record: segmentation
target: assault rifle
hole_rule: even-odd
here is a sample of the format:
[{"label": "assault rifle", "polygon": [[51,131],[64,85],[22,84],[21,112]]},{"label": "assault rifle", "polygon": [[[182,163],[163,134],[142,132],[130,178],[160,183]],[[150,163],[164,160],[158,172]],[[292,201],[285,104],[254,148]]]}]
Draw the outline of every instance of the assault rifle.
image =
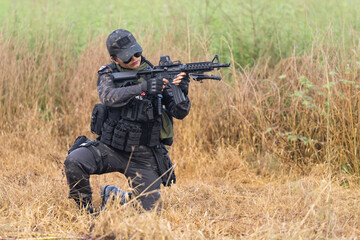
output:
[{"label": "assault rifle", "polygon": [[[173,79],[180,73],[184,72],[190,76],[193,80],[202,82],[203,79],[221,80],[221,76],[207,75],[203,73],[208,72],[225,67],[229,67],[231,63],[220,64],[218,55],[216,55],[211,62],[196,62],[192,63],[182,64],[180,60],[176,61],[171,61],[169,56],[160,56],[159,66],[152,66],[152,69],[148,70],[135,71],[123,72],[116,72],[112,74],[115,82],[119,82],[122,86],[126,86],[141,78],[147,79],[156,77],[161,79],[164,78],[168,79],[174,96],[174,100],[176,104],[180,103],[186,100],[186,98],[184,94],[177,85],[171,84]],[[159,101],[161,101],[161,94],[159,97]]]}]

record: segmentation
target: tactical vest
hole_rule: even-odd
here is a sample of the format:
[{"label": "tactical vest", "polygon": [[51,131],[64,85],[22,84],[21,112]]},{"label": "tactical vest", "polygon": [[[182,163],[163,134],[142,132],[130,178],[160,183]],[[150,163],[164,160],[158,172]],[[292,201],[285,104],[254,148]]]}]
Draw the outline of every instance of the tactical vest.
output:
[{"label": "tactical vest", "polygon": [[[156,146],[160,144],[160,133],[162,124],[160,116],[157,111],[159,102],[157,96],[142,94],[131,99],[130,102],[123,107],[118,108],[110,107],[106,107],[106,115],[108,116],[103,117],[101,131],[97,133],[100,137],[100,141],[117,149],[129,152],[140,145],[146,145],[150,147]],[[114,73],[118,71],[114,63],[107,66],[112,68]],[[116,87],[122,87],[121,84],[115,83]],[[94,119],[94,113],[96,106],[95,107],[93,113],[92,119]],[[98,104],[98,107],[105,107]]]}]

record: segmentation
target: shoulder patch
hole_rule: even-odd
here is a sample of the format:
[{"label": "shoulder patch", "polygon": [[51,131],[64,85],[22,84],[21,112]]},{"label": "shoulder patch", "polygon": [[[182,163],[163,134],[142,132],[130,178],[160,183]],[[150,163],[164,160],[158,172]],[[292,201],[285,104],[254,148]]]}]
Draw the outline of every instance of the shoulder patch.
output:
[{"label": "shoulder patch", "polygon": [[102,65],[99,69],[98,71],[100,71],[106,68],[107,66],[106,65]]}]

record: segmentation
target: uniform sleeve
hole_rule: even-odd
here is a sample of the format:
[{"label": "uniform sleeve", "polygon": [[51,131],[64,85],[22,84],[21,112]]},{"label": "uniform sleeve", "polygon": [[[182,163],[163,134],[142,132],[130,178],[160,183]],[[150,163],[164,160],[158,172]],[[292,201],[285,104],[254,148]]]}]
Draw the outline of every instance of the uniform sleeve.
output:
[{"label": "uniform sleeve", "polygon": [[164,103],[166,109],[169,113],[172,116],[177,119],[182,119],[186,117],[189,113],[191,106],[190,100],[186,95],[186,100],[176,105],[174,100],[172,91],[170,87],[168,86],[166,86],[163,92],[163,105]]},{"label": "uniform sleeve", "polygon": [[112,73],[111,69],[107,68],[98,72],[99,75],[97,85],[97,89],[99,96],[100,101],[106,106],[113,107],[121,107],[125,105],[134,97],[142,93],[141,85],[139,84],[125,87],[117,88],[112,80]]}]

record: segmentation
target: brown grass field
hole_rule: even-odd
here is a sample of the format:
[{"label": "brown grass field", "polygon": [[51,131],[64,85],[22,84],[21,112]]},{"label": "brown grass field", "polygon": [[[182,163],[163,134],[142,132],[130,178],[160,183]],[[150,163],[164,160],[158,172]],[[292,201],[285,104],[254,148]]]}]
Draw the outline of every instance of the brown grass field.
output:
[{"label": "brown grass field", "polygon": [[[177,185],[162,189],[163,208],[161,212],[156,211],[141,213],[129,205],[121,206],[114,204],[97,216],[91,217],[79,211],[73,201],[67,198],[68,188],[62,166],[69,146],[80,135],[96,138],[90,132],[89,126],[92,107],[98,100],[96,88],[96,70],[109,61],[105,46],[106,36],[101,36],[95,41],[91,41],[79,58],[74,57],[65,44],[55,49],[41,39],[36,39],[32,50],[14,38],[0,36],[0,171],[0,239],[358,239],[360,235],[359,138],[360,112],[359,75],[360,47],[355,44],[351,50],[346,50],[333,40],[331,30],[314,42],[310,51],[304,54],[294,53],[273,66],[264,58],[251,67],[241,67],[231,58],[232,69],[220,71],[224,81],[200,83],[192,81],[190,91],[192,110],[185,120],[175,122],[175,140],[169,154],[176,165]],[[209,60],[213,57],[206,40],[206,34],[184,35],[185,48],[177,47],[178,40],[169,32],[154,49],[153,35],[150,31],[138,39],[146,51],[145,55],[155,63],[160,55],[167,54],[184,62]],[[127,181],[120,173],[91,177],[96,207],[100,205],[100,186],[111,183],[127,190]],[[224,40],[223,47],[233,51]]]}]

